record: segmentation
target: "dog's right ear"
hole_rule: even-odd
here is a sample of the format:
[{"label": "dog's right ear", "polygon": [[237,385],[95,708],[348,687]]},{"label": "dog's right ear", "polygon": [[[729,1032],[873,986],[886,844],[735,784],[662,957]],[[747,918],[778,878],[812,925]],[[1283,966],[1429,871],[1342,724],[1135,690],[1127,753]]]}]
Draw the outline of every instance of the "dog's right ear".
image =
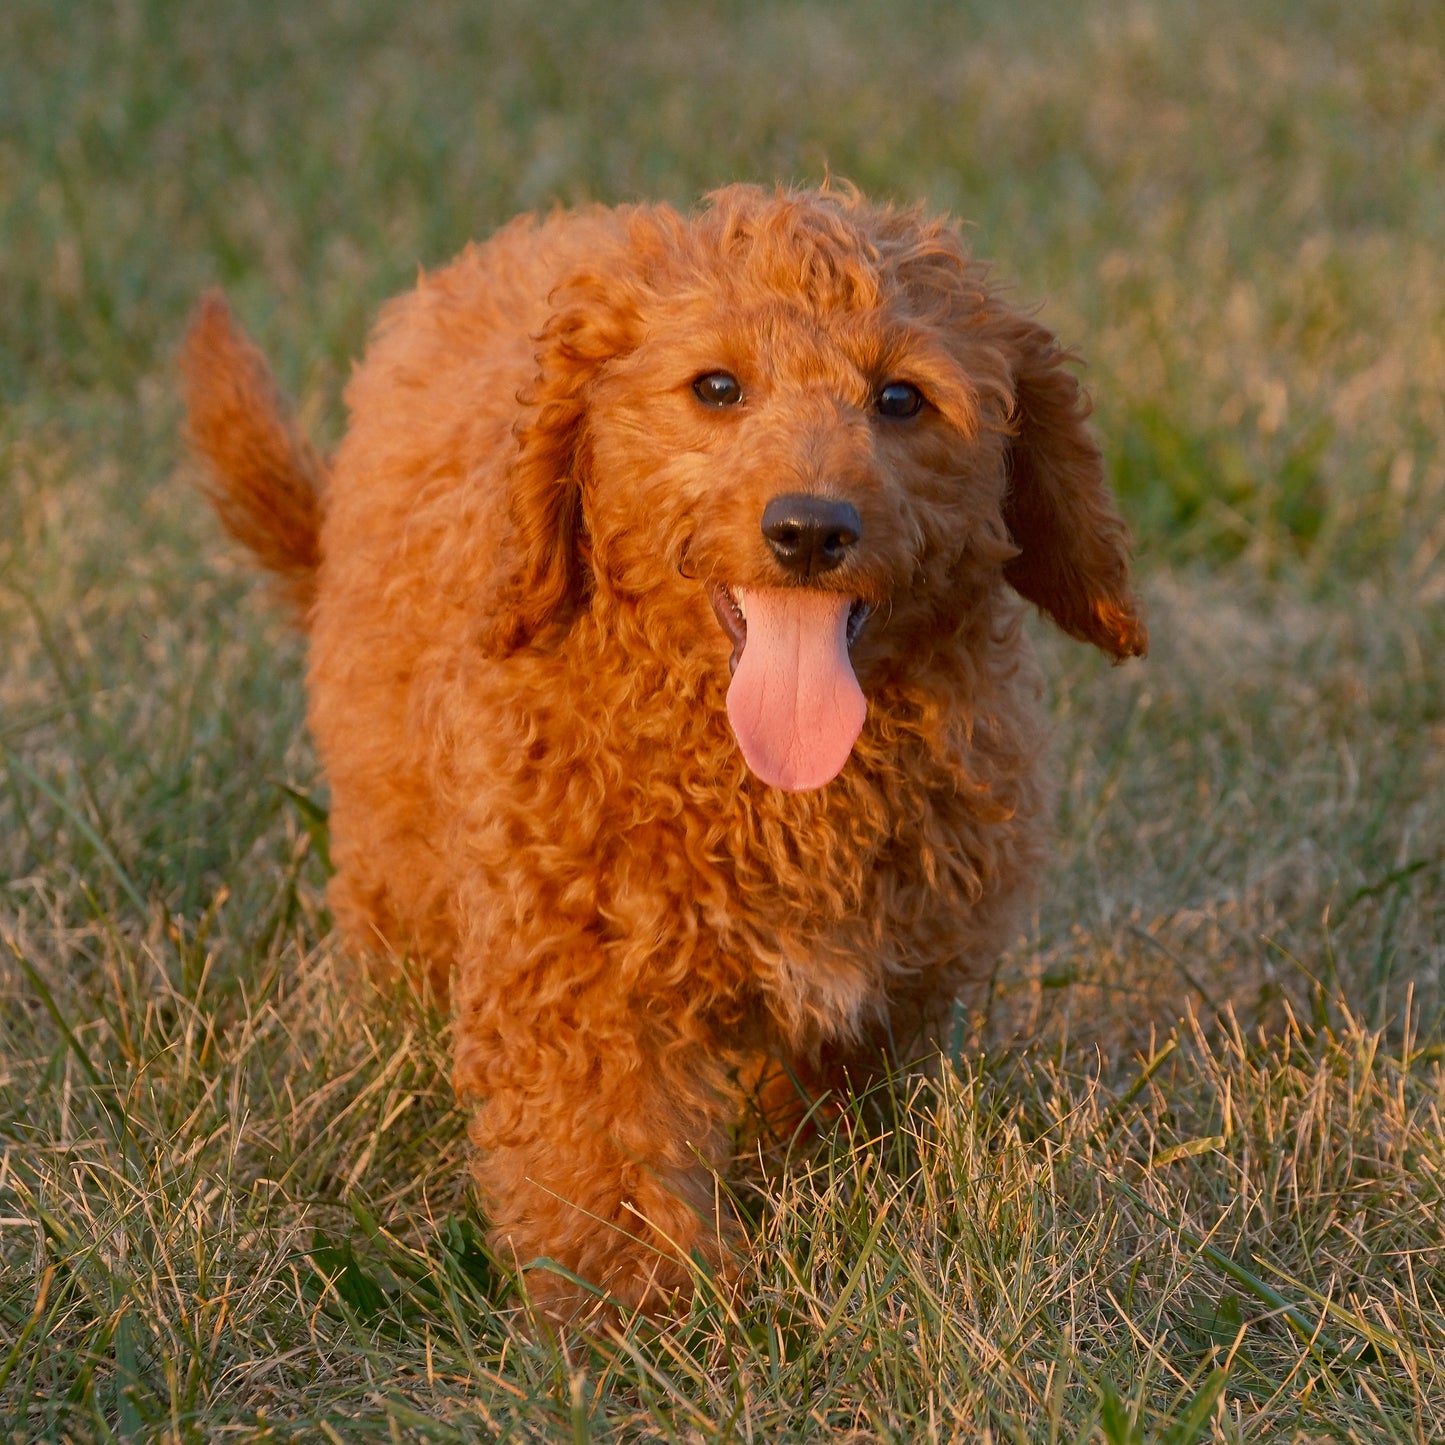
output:
[{"label": "dog's right ear", "polygon": [[590,586],[587,527],[584,498],[590,461],[587,419],[592,390],[606,365],[634,349],[640,336],[641,287],[625,243],[614,256],[598,257],[593,267],[567,278],[552,291],[553,314],[537,337],[536,378],[518,397],[523,411],[512,431],[517,445],[508,469],[505,532],[498,545],[489,615],[484,621],[479,643],[490,656],[505,656],[556,627],[565,627],[586,600]]}]

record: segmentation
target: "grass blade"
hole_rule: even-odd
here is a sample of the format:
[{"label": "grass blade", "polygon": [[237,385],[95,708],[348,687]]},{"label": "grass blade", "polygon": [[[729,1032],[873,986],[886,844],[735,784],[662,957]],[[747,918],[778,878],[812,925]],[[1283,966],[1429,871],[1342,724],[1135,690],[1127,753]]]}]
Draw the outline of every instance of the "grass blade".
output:
[{"label": "grass blade", "polygon": [[85,839],[115,879],[140,916],[145,916],[149,911],[147,901],[111,847],[92,824],[68,797],[1,742],[0,753],[8,769],[22,777],[54,803]]}]

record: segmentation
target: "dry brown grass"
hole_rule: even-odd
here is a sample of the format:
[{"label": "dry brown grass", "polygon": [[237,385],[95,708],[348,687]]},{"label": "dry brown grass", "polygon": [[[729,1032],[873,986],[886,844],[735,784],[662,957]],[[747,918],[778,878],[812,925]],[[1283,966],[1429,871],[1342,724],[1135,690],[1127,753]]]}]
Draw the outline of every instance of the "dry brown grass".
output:
[{"label": "dry brown grass", "polygon": [[[648,4],[478,7],[54,5],[14,0],[0,18],[0,879],[0,1434],[23,1439],[536,1439],[1432,1442],[1445,1437],[1445,1087],[1441,1047],[1445,522],[1445,210],[1445,11],[1430,3],[1179,6],[742,6],[677,15]],[[737,1296],[702,1303],[680,1328],[584,1355],[529,1341],[461,1192],[463,1131],[447,1093],[444,1022],[351,985],[327,937],[314,818],[277,784],[316,784],[300,720],[300,648],[257,602],[176,467],[170,351],[193,296],[223,280],[323,432],[335,429],[335,390],[379,298],[523,205],[643,193],[681,200],[722,179],[816,178],[826,162],[871,190],[953,207],[1089,361],[1099,427],[1139,537],[1155,642],[1148,664],[1114,671],[1040,631],[1054,693],[1062,790],[1057,869],[953,1071],[883,1140],[859,1123],[759,1207],[757,1270]]]}]

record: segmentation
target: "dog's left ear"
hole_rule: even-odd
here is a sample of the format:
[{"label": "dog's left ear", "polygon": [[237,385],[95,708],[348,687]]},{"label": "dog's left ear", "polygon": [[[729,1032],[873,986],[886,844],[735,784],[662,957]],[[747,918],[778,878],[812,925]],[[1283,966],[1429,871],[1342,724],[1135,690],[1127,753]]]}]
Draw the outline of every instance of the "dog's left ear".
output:
[{"label": "dog's left ear", "polygon": [[1019,553],[1005,565],[1005,578],[1023,597],[1039,606],[1069,634],[1092,643],[1119,660],[1147,652],[1147,630],[1129,586],[1130,538],[1105,484],[1101,454],[1085,423],[1091,407],[1069,367],[1070,356],[1047,329],[1026,318],[1018,318],[1010,342],[1014,404],[1010,453],[1010,477],[1003,518]]}]

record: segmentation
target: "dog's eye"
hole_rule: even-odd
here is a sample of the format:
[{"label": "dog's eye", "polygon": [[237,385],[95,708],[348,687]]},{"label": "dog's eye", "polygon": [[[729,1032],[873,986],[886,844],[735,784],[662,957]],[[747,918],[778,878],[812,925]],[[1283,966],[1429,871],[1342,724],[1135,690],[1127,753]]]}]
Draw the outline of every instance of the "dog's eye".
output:
[{"label": "dog's eye", "polygon": [[728,407],[742,402],[743,393],[741,385],[733,375],[724,371],[716,371],[701,376],[693,384],[693,392],[705,404],[714,407]]},{"label": "dog's eye", "polygon": [[906,419],[917,415],[924,403],[924,398],[918,388],[908,382],[894,381],[883,386],[876,398],[876,408],[880,414],[892,418]]}]

